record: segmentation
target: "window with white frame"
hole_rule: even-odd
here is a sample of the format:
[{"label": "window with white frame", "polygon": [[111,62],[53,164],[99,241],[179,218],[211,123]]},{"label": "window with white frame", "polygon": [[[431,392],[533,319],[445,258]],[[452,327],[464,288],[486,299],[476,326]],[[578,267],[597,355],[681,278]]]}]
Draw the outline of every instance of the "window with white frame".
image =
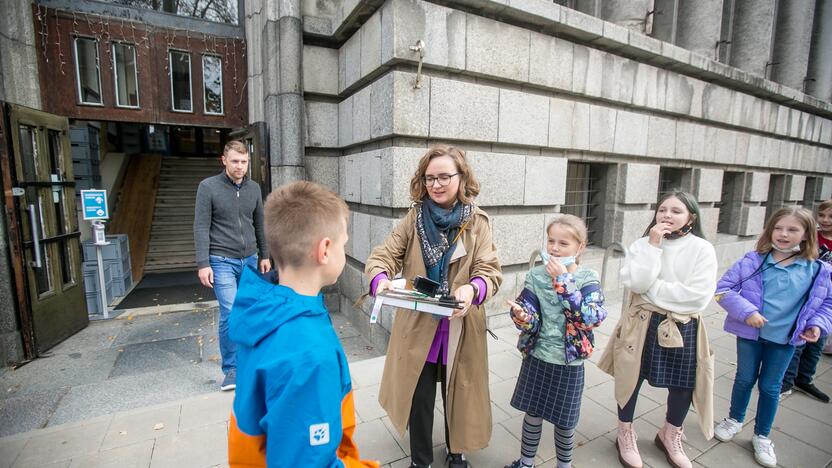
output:
[{"label": "window with white frame", "polygon": [[223,95],[222,59],[218,56],[212,55],[203,55],[203,78],[204,100],[204,113],[211,114],[220,115],[224,113]]},{"label": "window with white frame", "polygon": [[96,39],[83,37],[76,37],[74,41],[75,49],[75,58],[77,89],[79,102],[83,104],[102,105],[99,56],[98,49],[98,44]]},{"label": "window with white frame", "polygon": [[118,107],[139,108],[139,99],[137,77],[137,62],[136,49],[134,45],[125,43],[113,43],[112,47],[113,51],[115,89],[116,93],[116,104]]},{"label": "window with white frame", "polygon": [[172,110],[178,112],[193,112],[192,93],[191,62],[190,53],[181,51],[169,50],[169,70],[171,85]]}]

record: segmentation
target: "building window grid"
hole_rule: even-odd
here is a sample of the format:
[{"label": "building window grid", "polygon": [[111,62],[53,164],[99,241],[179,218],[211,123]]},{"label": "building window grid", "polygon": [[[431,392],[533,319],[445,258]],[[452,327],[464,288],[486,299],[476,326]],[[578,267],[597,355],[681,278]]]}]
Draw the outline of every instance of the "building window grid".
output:
[{"label": "building window grid", "polygon": [[[89,37],[78,36],[74,38],[74,42],[76,81],[79,104],[86,105],[103,106],[103,100],[101,87],[100,64],[100,56],[98,48],[98,39]],[[86,54],[82,55],[80,45],[92,43],[94,53],[94,65],[88,64],[82,65],[82,57],[86,57]],[[94,76],[88,76],[88,67],[95,66],[95,71]],[[98,100],[87,99],[91,97],[96,98]],[[82,67],[84,72],[82,75]],[[94,80],[94,83],[89,82]],[[94,84],[94,87],[89,86]]]},{"label": "building window grid", "polygon": [[[224,115],[224,110],[223,79],[222,72],[222,59],[219,55],[204,54],[202,58],[203,74],[203,98],[204,113],[210,115]],[[209,65],[213,60],[218,66],[213,72],[209,69]],[[209,78],[212,73],[216,75]]]},{"label": "building window grid", "polygon": [[730,229],[729,225],[732,217],[738,215],[732,207],[735,200],[735,195],[738,189],[736,185],[743,182],[743,174],[739,172],[724,172],[720,201],[715,203],[714,207],[719,209],[718,223],[717,228],[717,233],[729,233]]},{"label": "building window grid", "polygon": [[[138,78],[138,72],[137,51],[134,44],[121,42],[113,42],[112,47],[113,71],[115,86],[116,107],[137,109],[140,108],[140,104]],[[128,77],[123,77],[118,73],[121,66],[118,59],[119,55],[119,51],[132,53],[132,68],[133,79],[132,84],[134,88],[132,93],[129,88],[130,82]],[[124,86],[124,98],[127,102],[122,102],[122,83]],[[132,99],[131,94],[134,94],[135,105],[130,103]],[[126,62],[124,66],[125,70],[129,68]]]},{"label": "building window grid", "polygon": [[685,169],[677,168],[662,167],[660,170],[659,176],[658,199],[660,199],[666,194],[675,190],[681,190],[686,191],[687,187],[683,187],[683,181],[685,174]]},{"label": "building window grid", "polygon": [[[189,52],[175,49],[169,49],[169,67],[171,98],[171,108],[173,112],[193,113],[193,95],[192,74],[191,57]],[[176,76],[178,72],[174,68],[176,64],[174,60],[174,56],[178,56],[180,61],[187,62],[187,74],[188,84],[187,89],[178,90],[176,82]],[[185,96],[178,96],[178,92],[187,91],[187,101],[184,100]],[[187,108],[177,106],[177,102],[181,100],[180,104],[187,102]]]},{"label": "building window grid", "polygon": [[574,215],[584,220],[588,230],[587,235],[590,245],[594,245],[596,222],[599,210],[599,205],[593,201],[597,200],[599,181],[591,164],[587,163],[577,163],[569,162],[567,166],[567,172],[565,202],[561,207],[561,213]]}]

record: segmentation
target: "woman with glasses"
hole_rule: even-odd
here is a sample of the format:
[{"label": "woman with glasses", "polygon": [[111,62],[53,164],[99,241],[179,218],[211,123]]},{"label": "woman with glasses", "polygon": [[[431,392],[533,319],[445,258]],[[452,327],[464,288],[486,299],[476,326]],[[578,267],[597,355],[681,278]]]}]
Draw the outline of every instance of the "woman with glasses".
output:
[{"label": "woman with glasses", "polygon": [[448,465],[453,468],[468,467],[463,453],[486,447],[490,439],[492,423],[489,399],[485,312],[481,304],[496,293],[502,279],[500,266],[492,240],[490,218],[473,203],[480,188],[462,150],[451,146],[436,145],[424,154],[410,183],[410,193],[413,205],[405,217],[382,244],[374,249],[366,263],[365,273],[370,281],[370,293],[374,295],[392,287],[390,279],[400,274],[407,280],[423,275],[439,283],[440,293],[454,296],[462,305],[449,319],[407,309],[397,309],[393,324],[378,400],[388,414],[395,428],[402,434],[409,428],[411,451],[411,467],[427,468],[433,461],[432,431],[437,381],[441,389]]}]

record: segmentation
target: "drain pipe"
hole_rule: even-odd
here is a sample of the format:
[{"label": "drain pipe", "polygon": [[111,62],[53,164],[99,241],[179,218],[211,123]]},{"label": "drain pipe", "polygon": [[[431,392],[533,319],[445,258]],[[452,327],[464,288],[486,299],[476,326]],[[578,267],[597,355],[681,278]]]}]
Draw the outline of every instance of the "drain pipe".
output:
[{"label": "drain pipe", "polygon": [[[301,0],[281,0],[277,2],[268,2],[272,9],[277,9],[276,20],[268,20],[264,32],[262,55],[266,80],[264,84],[267,92],[265,116],[270,128],[270,159],[272,188],[294,181],[305,179],[304,154],[304,104],[302,88],[302,54],[303,36],[301,12]],[[269,44],[276,44],[277,54],[273,54],[276,49]]]}]

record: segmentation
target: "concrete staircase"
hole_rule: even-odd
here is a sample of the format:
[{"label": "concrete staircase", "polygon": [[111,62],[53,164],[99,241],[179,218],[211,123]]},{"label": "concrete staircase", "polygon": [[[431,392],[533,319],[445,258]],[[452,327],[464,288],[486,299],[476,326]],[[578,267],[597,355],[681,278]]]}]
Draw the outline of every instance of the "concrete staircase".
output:
[{"label": "concrete staircase", "polygon": [[219,173],[223,169],[216,158],[163,157],[159,185],[156,198],[149,245],[145,265],[145,273],[153,273],[189,270],[196,271],[195,252],[193,233],[194,209],[197,189],[201,180]]}]

